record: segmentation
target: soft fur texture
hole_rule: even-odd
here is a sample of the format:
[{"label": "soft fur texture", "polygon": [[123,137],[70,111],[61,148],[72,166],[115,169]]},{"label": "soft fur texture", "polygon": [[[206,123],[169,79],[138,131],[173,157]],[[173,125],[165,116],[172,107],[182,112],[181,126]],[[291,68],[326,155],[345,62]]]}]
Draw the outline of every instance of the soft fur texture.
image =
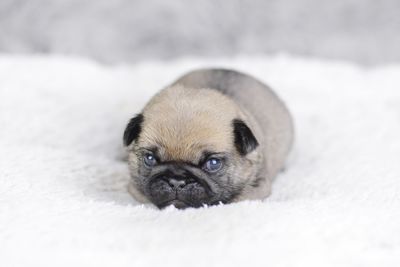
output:
[{"label": "soft fur texture", "polygon": [[[132,66],[104,66],[87,60],[46,57],[0,56],[0,266],[175,266],[400,266],[400,260],[400,90],[400,66],[395,65],[369,69],[346,63],[290,57],[265,57],[202,61],[193,59],[164,63],[151,62]],[[235,68],[249,73],[271,85],[289,106],[296,122],[296,143],[287,170],[276,177],[271,195],[266,201],[251,201],[182,211],[170,208],[161,211],[149,205],[140,205],[133,201],[126,189],[129,173],[122,156],[121,136],[128,120],[162,87],[188,69],[213,65]]]}]

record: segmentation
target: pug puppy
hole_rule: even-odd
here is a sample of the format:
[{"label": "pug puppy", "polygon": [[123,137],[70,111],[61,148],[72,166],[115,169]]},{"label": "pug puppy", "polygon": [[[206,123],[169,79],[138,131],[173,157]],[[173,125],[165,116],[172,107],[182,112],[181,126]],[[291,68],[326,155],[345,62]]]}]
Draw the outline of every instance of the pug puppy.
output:
[{"label": "pug puppy", "polygon": [[235,202],[248,199],[263,199],[270,194],[272,180],[283,167],[293,141],[293,125],[291,116],[284,104],[270,88],[258,80],[250,76],[236,71],[223,69],[199,69],[186,74],[154,96],[143,109],[141,113],[130,120],[125,130],[123,140],[129,154],[128,158],[131,180],[128,191],[140,202],[150,202],[160,208],[172,205],[179,209]]}]

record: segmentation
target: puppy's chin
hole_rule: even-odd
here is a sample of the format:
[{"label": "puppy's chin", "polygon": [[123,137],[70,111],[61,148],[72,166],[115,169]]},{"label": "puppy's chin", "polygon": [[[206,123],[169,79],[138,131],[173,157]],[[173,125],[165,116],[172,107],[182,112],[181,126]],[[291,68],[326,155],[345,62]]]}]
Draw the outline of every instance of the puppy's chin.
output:
[{"label": "puppy's chin", "polygon": [[160,205],[157,205],[158,208],[162,209],[169,206],[173,206],[178,209],[185,209],[193,206],[180,200],[173,200],[164,203]]}]

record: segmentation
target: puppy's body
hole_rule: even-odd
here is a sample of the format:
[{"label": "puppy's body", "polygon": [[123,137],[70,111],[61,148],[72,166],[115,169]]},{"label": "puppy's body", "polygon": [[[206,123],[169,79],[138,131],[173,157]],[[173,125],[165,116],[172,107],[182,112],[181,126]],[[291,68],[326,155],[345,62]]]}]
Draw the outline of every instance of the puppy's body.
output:
[{"label": "puppy's body", "polygon": [[[205,204],[226,203],[246,199],[260,199],[269,195],[272,180],[283,166],[292,143],[293,135],[293,127],[290,115],[283,103],[268,87],[252,77],[235,71],[216,69],[203,69],[186,74],[151,99],[143,110],[141,115],[134,118],[128,126],[124,136],[125,143],[129,149],[129,160],[132,179],[130,191],[136,199],[144,202],[149,200],[160,207],[172,204],[179,208],[190,206],[196,207]],[[143,160],[148,163],[144,157],[151,157],[148,153],[157,158],[155,165],[144,167]],[[209,169],[219,167],[217,171]]]},{"label": "puppy's body", "polygon": [[266,165],[262,174],[266,181],[265,185],[256,190],[251,190],[250,194],[242,195],[242,198],[258,198],[268,196],[270,189],[270,183],[279,171],[283,168],[285,160],[293,142],[293,124],[291,116],[284,104],[270,88],[256,79],[248,75],[236,71],[220,69],[205,69],[188,73],[176,81],[173,85],[181,85],[188,88],[207,88],[214,89],[221,93],[230,97],[234,100],[245,115],[250,129],[254,130],[254,134],[260,144]]}]

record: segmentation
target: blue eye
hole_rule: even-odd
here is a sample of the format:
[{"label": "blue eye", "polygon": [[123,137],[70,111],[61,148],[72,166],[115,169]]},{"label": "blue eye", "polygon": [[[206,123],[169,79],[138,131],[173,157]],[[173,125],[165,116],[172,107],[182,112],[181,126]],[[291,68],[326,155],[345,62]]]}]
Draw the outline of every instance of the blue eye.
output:
[{"label": "blue eye", "polygon": [[151,167],[155,165],[157,162],[154,156],[155,155],[150,154],[146,154],[144,157],[144,163],[147,167]]},{"label": "blue eye", "polygon": [[222,165],[222,161],[219,159],[215,158],[212,158],[208,159],[205,165],[205,167],[206,171],[211,172],[216,172],[221,169]]}]

